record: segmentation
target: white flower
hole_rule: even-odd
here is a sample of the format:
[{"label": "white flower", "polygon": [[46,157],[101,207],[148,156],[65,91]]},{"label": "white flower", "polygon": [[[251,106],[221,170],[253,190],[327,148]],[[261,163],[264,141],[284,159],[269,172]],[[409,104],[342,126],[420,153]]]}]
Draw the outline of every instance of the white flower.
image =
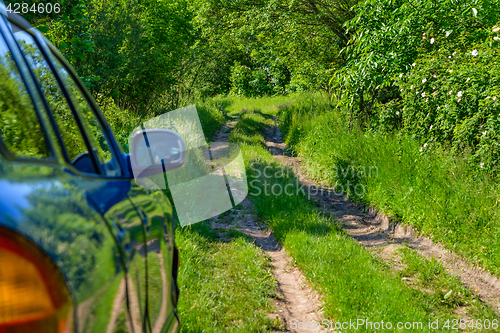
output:
[{"label": "white flower", "polygon": [[426,93],[424,92],[420,95],[423,97],[427,96],[426,95]]},{"label": "white flower", "polygon": [[434,44],[435,40],[434,38],[431,38],[430,43],[433,44]]},{"label": "white flower", "polygon": [[422,81],[422,83],[426,83],[427,81],[428,80],[424,78]]},{"label": "white flower", "polygon": [[433,126],[432,124],[429,129],[430,130],[432,130]]},{"label": "white flower", "polygon": [[496,101],[497,97],[493,97],[492,100],[495,101]]},{"label": "white flower", "polygon": [[422,152],[423,148],[422,147],[418,150],[421,152]]},{"label": "white flower", "polygon": [[454,71],[452,70],[448,71],[451,73]]},{"label": "white flower", "polygon": [[450,96],[453,92],[451,89],[449,92]]},{"label": "white flower", "polygon": [[481,135],[486,135],[487,133],[487,131],[485,131],[481,133],[483,134]]},{"label": "white flower", "polygon": [[493,32],[500,32],[500,27],[494,26],[493,28]]},{"label": "white flower", "polygon": [[466,82],[470,81],[470,78],[467,78]]},{"label": "white flower", "polygon": [[438,105],[437,110],[440,110],[440,106],[439,107]]},{"label": "white flower", "polygon": [[447,57],[451,59],[451,56]]},{"label": "white flower", "polygon": [[492,38],[495,39],[493,40],[500,41],[500,37],[496,36]]},{"label": "white flower", "polygon": [[414,86],[412,84],[410,88],[412,90]]},{"label": "white flower", "polygon": [[402,72],[399,76],[401,78],[402,78],[403,74]]},{"label": "white flower", "polygon": [[416,63],[413,63],[412,66],[415,67],[416,65]]},{"label": "white flower", "polygon": [[396,115],[399,116],[399,111],[396,111]]},{"label": "white flower", "polygon": [[401,87],[400,92],[403,92],[403,88],[402,89]]},{"label": "white flower", "polygon": [[462,97],[463,93],[464,92],[460,91],[457,93],[457,97]]},{"label": "white flower", "polygon": [[475,49],[471,52],[471,55],[475,57],[476,56],[480,53]]},{"label": "white flower", "polygon": [[480,167],[483,168],[484,167],[484,163],[480,163]]},{"label": "white flower", "polygon": [[424,148],[427,147],[427,143],[425,143],[424,146]]},{"label": "white flower", "polygon": [[432,76],[435,78],[437,78],[437,75],[435,74]]}]

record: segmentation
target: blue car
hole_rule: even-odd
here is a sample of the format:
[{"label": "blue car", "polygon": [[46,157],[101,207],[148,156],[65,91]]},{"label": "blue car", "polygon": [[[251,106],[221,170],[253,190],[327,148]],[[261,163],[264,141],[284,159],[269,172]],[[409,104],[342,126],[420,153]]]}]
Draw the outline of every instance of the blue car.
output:
[{"label": "blue car", "polygon": [[[0,332],[83,332],[87,333],[146,332],[176,332],[180,328],[176,308],[179,292],[176,283],[179,260],[174,238],[175,225],[172,206],[163,191],[143,188],[137,185],[131,169],[135,153],[125,154],[93,99],[64,57],[35,29],[19,15],[6,13],[4,5],[0,3]],[[176,146],[174,151],[183,151],[183,144],[176,132],[157,129],[155,135]],[[175,165],[149,165],[146,175],[158,174],[182,166],[182,158],[177,158]],[[144,130],[134,134],[134,140],[148,141],[146,136],[156,130]]]}]

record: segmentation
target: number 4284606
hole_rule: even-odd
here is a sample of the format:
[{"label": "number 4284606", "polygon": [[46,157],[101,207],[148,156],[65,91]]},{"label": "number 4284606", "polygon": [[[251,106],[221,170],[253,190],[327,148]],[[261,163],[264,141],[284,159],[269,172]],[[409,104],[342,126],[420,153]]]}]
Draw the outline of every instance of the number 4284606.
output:
[{"label": "number 4284606", "polygon": [[27,3],[15,3],[10,5],[9,3],[5,10],[9,13],[15,13],[19,14],[34,13],[42,14],[44,13],[48,14],[53,13],[59,13],[61,9],[60,3],[37,3],[31,5]]}]

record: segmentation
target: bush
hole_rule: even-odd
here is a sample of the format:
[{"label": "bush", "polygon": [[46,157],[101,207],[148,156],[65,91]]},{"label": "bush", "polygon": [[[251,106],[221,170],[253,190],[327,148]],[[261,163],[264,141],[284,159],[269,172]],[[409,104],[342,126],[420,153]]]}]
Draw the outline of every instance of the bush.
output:
[{"label": "bush", "polygon": [[234,66],[231,67],[231,84],[232,86],[231,93],[240,96],[252,96],[252,87],[250,86],[250,82],[252,79],[252,72],[250,68],[238,62],[235,62]]},{"label": "bush", "polygon": [[[484,53],[488,53],[487,49],[494,46],[491,28],[497,23],[500,8],[498,0],[457,1],[447,1],[419,0],[414,1],[364,0],[358,2],[354,7],[355,17],[345,23],[351,38],[348,44],[342,49],[341,53],[345,59],[345,64],[337,67],[332,78],[333,91],[340,105],[344,106],[367,126],[369,121],[377,118],[373,111],[373,101],[377,101],[381,104],[399,100],[399,75],[406,74],[406,79],[413,80],[408,86],[417,85],[417,79],[429,79],[435,72],[421,76],[417,72],[431,68],[433,58],[448,70],[460,62],[466,70],[473,71],[474,67],[465,68],[474,63],[461,61],[460,56],[477,49]],[[448,84],[460,90],[452,80],[454,75],[463,73],[455,69],[448,82],[443,70],[439,78],[439,90]],[[484,69],[491,70],[496,66],[496,59],[484,57],[483,61]],[[442,128],[444,136],[449,136],[453,126],[446,124],[447,128]],[[453,114],[442,121],[454,123]],[[447,58],[454,53],[458,60]],[[426,99],[433,91],[426,91]],[[412,127],[412,123],[404,123],[408,127]],[[478,74],[483,68],[476,67]],[[388,118],[385,113],[382,118]],[[445,56],[450,62],[446,62]]]},{"label": "bush", "polygon": [[[500,155],[498,138],[500,103],[500,49],[477,45],[464,52],[458,50],[454,51],[443,47],[423,56],[416,62],[413,70],[406,75],[396,78],[395,82],[401,89],[401,101],[396,109],[402,114],[404,130],[428,148],[438,145],[450,146],[455,154],[470,150],[472,154],[471,162],[481,169],[496,173],[500,170]],[[389,104],[385,109],[386,114],[394,104]]]},{"label": "bush", "polygon": [[259,65],[253,69],[247,66],[237,62],[231,68],[231,92],[233,95],[249,97],[258,97],[268,95],[282,94],[285,93],[285,88],[289,81],[289,73],[287,68],[277,60],[271,65]]}]

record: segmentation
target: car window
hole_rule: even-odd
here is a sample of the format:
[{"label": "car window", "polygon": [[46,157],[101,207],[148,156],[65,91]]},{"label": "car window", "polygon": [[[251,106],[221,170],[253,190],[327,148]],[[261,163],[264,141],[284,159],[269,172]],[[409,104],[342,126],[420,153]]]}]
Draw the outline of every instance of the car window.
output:
[{"label": "car window", "polygon": [[[88,150],[83,137],[75,120],[71,110],[53,74],[50,70],[45,59],[41,53],[32,36],[21,30],[13,33],[20,47],[40,86],[44,96],[50,108],[55,121],[57,125],[67,153],[69,160],[74,161]],[[91,168],[86,168],[81,171],[91,172],[96,172]]]},{"label": "car window", "polygon": [[120,170],[117,161],[113,157],[109,143],[104,130],[93,109],[69,72],[65,67],[53,54],[49,54],[50,57],[69,94],[73,104],[80,118],[85,131],[88,137],[93,150],[96,154],[100,163],[101,164],[106,175],[112,177],[120,175]]},{"label": "car window", "polygon": [[27,91],[21,76],[9,50],[6,45],[4,40],[0,36],[0,133],[3,143],[12,155],[16,157],[29,158],[46,158],[51,156],[45,137],[31,99]]}]

